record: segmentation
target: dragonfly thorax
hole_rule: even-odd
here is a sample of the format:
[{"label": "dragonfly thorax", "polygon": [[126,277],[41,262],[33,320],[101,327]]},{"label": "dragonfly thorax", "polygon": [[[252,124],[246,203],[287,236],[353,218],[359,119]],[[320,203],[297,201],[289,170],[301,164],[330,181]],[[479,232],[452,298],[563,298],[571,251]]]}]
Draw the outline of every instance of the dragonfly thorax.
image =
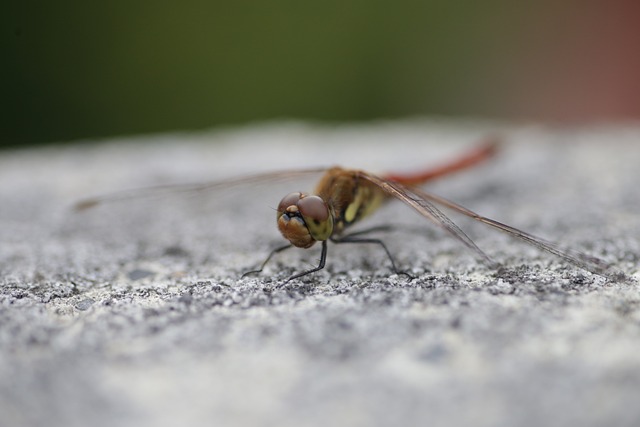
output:
[{"label": "dragonfly thorax", "polygon": [[325,241],[333,234],[333,216],[326,202],[318,196],[297,192],[289,194],[282,199],[278,206],[277,221],[279,229],[282,235],[296,247],[307,248],[311,246],[317,241]]}]

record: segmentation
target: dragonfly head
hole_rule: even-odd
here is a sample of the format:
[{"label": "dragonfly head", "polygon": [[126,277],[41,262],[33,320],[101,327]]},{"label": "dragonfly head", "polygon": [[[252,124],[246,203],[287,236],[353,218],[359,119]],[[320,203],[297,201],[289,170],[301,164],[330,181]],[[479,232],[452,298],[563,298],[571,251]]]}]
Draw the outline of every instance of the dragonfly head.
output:
[{"label": "dragonfly head", "polygon": [[278,206],[277,220],[279,229],[283,236],[292,243],[296,247],[306,248],[310,247],[317,241],[325,241],[330,237],[333,231],[333,217],[326,202],[320,197],[298,192],[294,192],[289,194],[282,199]]}]

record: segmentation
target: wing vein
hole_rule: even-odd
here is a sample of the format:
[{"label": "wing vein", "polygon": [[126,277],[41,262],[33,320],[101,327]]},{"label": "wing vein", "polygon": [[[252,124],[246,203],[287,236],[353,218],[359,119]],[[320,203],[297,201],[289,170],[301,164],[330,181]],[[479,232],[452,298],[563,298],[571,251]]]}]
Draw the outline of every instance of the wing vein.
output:
[{"label": "wing vein", "polygon": [[390,196],[404,202],[426,218],[430,220],[435,224],[446,231],[474,252],[482,259],[491,266],[497,265],[487,254],[476,245],[470,237],[432,203],[413,188],[366,173],[360,171],[359,176],[364,179],[374,184]]}]

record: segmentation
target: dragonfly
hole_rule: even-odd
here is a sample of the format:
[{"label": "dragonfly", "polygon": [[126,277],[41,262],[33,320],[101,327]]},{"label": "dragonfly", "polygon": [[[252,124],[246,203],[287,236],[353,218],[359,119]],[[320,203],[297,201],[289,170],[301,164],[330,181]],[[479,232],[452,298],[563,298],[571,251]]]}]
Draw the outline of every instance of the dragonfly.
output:
[{"label": "dragonfly", "polygon": [[282,198],[277,208],[277,227],[288,243],[272,250],[258,268],[245,273],[242,277],[260,273],[275,255],[291,248],[309,249],[317,243],[322,246],[318,265],[290,276],[285,283],[325,269],[329,242],[340,244],[372,244],[381,247],[390,261],[392,272],[413,278],[410,274],[399,270],[390,250],[382,240],[366,236],[372,232],[388,230],[390,226],[380,226],[349,233],[351,227],[370,215],[383,205],[393,200],[401,201],[464,245],[483,262],[492,268],[500,266],[477,245],[473,240],[439,208],[449,209],[523,241],[592,273],[607,277],[614,275],[612,267],[604,260],[544,239],[514,227],[481,215],[453,201],[420,188],[423,184],[441,177],[476,166],[490,159],[497,153],[502,142],[498,136],[491,136],[458,157],[437,167],[416,173],[377,175],[361,170],[338,167],[269,172],[214,182],[191,184],[166,185],[126,191],[85,199],[75,205],[76,211],[83,211],[102,203],[135,198],[143,192],[148,195],[170,192],[197,192],[259,182],[308,176],[323,173],[313,193],[293,192]]}]

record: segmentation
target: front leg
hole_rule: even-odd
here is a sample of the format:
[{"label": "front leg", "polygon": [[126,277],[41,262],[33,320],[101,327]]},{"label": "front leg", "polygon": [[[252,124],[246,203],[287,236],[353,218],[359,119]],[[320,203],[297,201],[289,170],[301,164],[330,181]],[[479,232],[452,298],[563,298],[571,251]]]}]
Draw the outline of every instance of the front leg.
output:
[{"label": "front leg", "polygon": [[261,273],[265,266],[275,254],[276,254],[292,247],[294,246],[292,244],[288,244],[281,247],[275,248],[277,249],[272,250],[265,260],[264,260],[259,269],[249,271],[242,274],[241,278],[243,278],[247,276],[253,274]]},{"label": "front leg", "polygon": [[314,268],[294,275],[288,278],[284,283],[285,284],[294,279],[302,277],[320,270],[324,268],[326,260],[327,252],[327,240],[322,241],[322,248],[320,261],[318,266]]}]

